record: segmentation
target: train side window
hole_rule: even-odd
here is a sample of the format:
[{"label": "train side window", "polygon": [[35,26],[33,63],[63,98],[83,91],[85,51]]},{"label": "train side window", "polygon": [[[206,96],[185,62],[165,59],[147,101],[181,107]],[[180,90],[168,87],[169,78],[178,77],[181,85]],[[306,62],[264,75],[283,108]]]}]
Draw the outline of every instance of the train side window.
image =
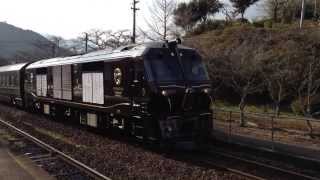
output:
[{"label": "train side window", "polygon": [[12,76],[10,72],[9,77],[9,87],[12,87]]},{"label": "train side window", "polygon": [[16,83],[17,85],[16,80],[16,75],[14,73],[12,76],[12,86],[15,87],[16,87]]},{"label": "train side window", "polygon": [[31,83],[31,78],[30,73],[26,73],[25,82],[27,83]]},{"label": "train side window", "polygon": [[9,77],[7,73],[5,76],[5,82],[7,84],[5,84],[7,88],[9,85]]},{"label": "train side window", "polygon": [[72,74],[73,82],[73,99],[78,102],[81,102],[82,100],[82,87],[83,89],[82,84],[82,65],[80,64],[74,64],[72,70],[73,68],[73,76]]},{"label": "train side window", "polygon": [[47,86],[48,88],[47,93],[48,97],[53,97],[53,80],[52,69],[53,69],[52,67],[48,67],[47,72]]},{"label": "train side window", "polygon": [[11,87],[12,85],[12,77],[9,73],[8,78],[8,86]]},{"label": "train side window", "polygon": [[13,76],[13,86],[16,87],[17,87],[17,83],[18,85],[17,81],[17,77],[15,73]]},{"label": "train side window", "polygon": [[30,73],[30,83],[33,83],[34,75],[33,73]]},{"label": "train side window", "polygon": [[16,75],[12,74],[12,79],[11,77],[12,81],[12,87],[15,87],[15,76]]},{"label": "train side window", "polygon": [[5,86],[8,87],[9,85],[9,79],[8,74],[5,74]]},{"label": "train side window", "polygon": [[17,87],[18,85],[18,78],[16,74],[14,76],[14,86]]}]

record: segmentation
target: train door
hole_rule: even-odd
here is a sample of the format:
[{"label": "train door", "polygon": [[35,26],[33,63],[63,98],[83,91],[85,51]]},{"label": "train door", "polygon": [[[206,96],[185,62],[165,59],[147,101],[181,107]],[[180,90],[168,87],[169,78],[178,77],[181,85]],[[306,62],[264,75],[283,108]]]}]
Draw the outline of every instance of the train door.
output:
[{"label": "train door", "polygon": [[72,80],[71,75],[72,77],[71,70],[71,65],[66,65],[62,66],[56,66],[52,68],[52,77],[53,93],[53,97],[57,99],[70,100],[72,100]]},{"label": "train door", "polygon": [[[36,94],[36,90],[35,75],[36,74],[34,69],[30,69],[32,70],[26,70],[25,73],[25,79],[23,83],[24,83],[24,103],[26,108],[30,110],[33,108],[33,94]],[[5,83],[2,85],[5,86]],[[4,79],[5,81],[5,77],[3,77]]]},{"label": "train door", "polygon": [[98,63],[93,63],[83,64],[82,70],[82,86],[83,84],[82,91],[82,101],[86,103],[104,105],[104,76],[103,69],[104,71],[104,66],[103,62],[96,62]]},{"label": "train door", "polygon": [[40,68],[42,69],[37,69],[36,72],[36,95],[42,97],[46,97],[47,95],[48,86],[47,85],[47,69],[45,68]]},{"label": "train door", "polygon": [[[81,80],[82,98],[82,102],[85,103],[99,105],[104,105],[105,103],[104,92],[104,63],[102,62],[95,62],[91,63],[81,64]],[[102,118],[101,112],[93,110],[86,110],[84,109],[80,111],[80,124],[95,128],[97,128],[101,126],[100,122]]]}]

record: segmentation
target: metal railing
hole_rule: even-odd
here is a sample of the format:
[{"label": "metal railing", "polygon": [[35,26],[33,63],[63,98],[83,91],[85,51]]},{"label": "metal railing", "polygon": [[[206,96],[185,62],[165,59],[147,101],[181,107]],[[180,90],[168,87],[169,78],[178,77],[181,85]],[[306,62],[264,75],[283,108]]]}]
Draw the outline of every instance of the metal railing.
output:
[{"label": "metal railing", "polygon": [[[240,111],[233,111],[222,109],[214,108],[214,117],[213,124],[214,132],[222,132],[227,135],[228,141],[230,140],[232,136],[237,136],[248,137],[260,140],[271,142],[270,146],[273,150],[276,142],[280,143],[318,150],[320,150],[320,120],[316,119],[281,115],[277,117],[273,114],[269,113],[258,113],[244,112],[244,118],[246,125],[242,127],[240,121]],[[312,132],[311,134],[310,128],[312,128]]]}]

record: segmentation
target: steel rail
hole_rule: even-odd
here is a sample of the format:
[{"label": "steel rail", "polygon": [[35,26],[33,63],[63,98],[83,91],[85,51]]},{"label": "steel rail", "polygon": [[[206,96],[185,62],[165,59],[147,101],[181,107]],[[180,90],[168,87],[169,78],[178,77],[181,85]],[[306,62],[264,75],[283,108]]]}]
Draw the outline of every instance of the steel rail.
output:
[{"label": "steel rail", "polygon": [[[215,163],[209,160],[200,160],[201,163],[206,164],[213,167],[213,168],[224,171],[227,171],[235,174],[238,175],[251,179],[258,180],[266,180],[266,178],[259,177],[255,175],[242,171],[232,168],[224,166],[220,164]],[[197,159],[195,159],[195,161],[200,161]]]},{"label": "steel rail", "polygon": [[[210,150],[209,153],[224,157],[242,162],[260,167],[270,169],[270,170],[279,172],[283,174],[288,174],[286,175],[294,176],[300,179],[315,180],[320,180],[320,178],[318,178],[307,175],[297,172],[291,170],[287,170],[279,167],[273,166],[268,164],[255,161],[242,158],[232,155],[217,151]],[[257,177],[258,176],[252,175],[253,177]],[[235,171],[233,170],[235,169],[231,169],[231,170]],[[239,172],[243,173],[242,171]],[[239,170],[234,170],[237,171]],[[259,179],[258,177],[257,179]],[[264,179],[263,177],[262,179]]]},{"label": "steel rail", "polygon": [[51,146],[36,138],[27,133],[8,123],[0,119],[0,123],[13,130],[24,137],[36,144],[45,149],[51,153],[59,157],[68,163],[78,168],[89,176],[95,179],[102,180],[111,180],[111,178],[109,178],[95,170],[80,162],[67,155]]}]

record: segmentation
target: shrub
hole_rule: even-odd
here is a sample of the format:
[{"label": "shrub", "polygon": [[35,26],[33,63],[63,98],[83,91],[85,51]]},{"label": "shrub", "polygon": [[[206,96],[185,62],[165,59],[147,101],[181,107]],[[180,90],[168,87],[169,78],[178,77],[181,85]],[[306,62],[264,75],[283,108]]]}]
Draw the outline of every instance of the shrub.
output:
[{"label": "shrub", "polygon": [[304,108],[299,99],[294,100],[292,101],[291,106],[292,112],[296,115],[302,115],[304,114],[303,111]]},{"label": "shrub", "polygon": [[271,20],[265,20],[264,23],[264,27],[267,28],[272,28],[273,26],[273,21]]},{"label": "shrub", "polygon": [[198,24],[194,29],[187,33],[190,35],[198,35],[208,31],[215,30],[224,29],[226,26],[226,21],[222,20],[207,20],[206,22]]}]

